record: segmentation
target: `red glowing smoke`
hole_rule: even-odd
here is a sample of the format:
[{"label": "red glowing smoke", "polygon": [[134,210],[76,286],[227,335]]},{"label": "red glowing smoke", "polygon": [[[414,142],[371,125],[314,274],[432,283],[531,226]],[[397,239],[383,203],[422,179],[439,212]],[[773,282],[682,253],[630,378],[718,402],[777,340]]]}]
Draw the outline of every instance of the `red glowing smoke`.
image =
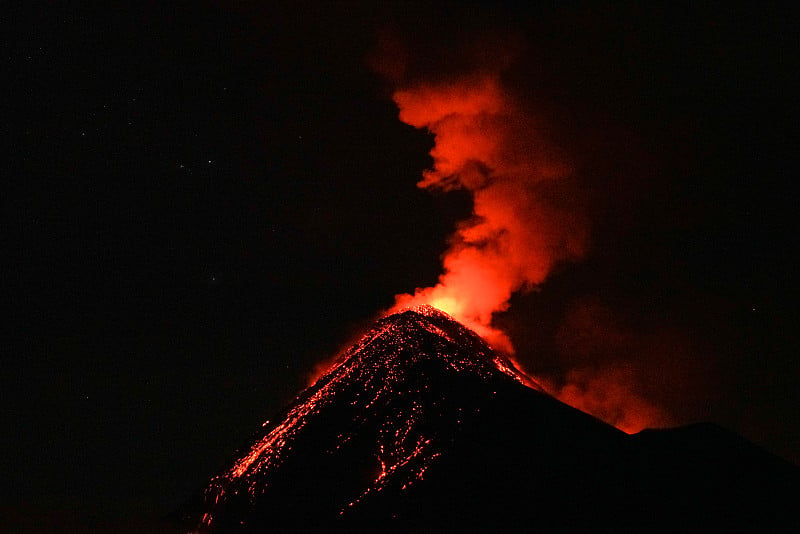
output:
[{"label": "red glowing smoke", "polygon": [[636,373],[631,367],[608,367],[600,369],[592,368],[570,370],[566,376],[566,383],[560,387],[548,382],[542,384],[549,392],[563,402],[592,415],[628,433],[638,432],[645,428],[668,425],[671,419],[659,408],[634,391],[633,387],[636,382]]},{"label": "red glowing smoke", "polygon": [[[587,251],[588,229],[582,193],[567,156],[554,145],[545,121],[529,108],[526,93],[504,82],[503,71],[513,66],[509,47],[497,46],[497,66],[488,60],[487,46],[468,69],[460,62],[456,74],[408,75],[407,56],[398,42],[390,39],[383,43],[384,56],[375,62],[375,68],[396,84],[392,96],[403,122],[434,134],[433,166],[424,172],[418,187],[446,191],[458,189],[469,191],[473,201],[473,216],[459,223],[442,258],[442,273],[434,286],[417,288],[413,293],[397,295],[390,312],[425,303],[443,310],[484,337],[493,346],[511,355],[514,349],[509,336],[493,324],[494,315],[507,309],[513,294],[540,286],[559,262],[579,260]],[[643,376],[632,360],[585,350],[575,354],[591,353],[598,357],[576,362],[571,355],[559,354],[559,365],[534,378],[558,399],[629,432],[669,422],[667,414],[647,400]],[[613,332],[602,324],[592,329],[586,343],[607,346]],[[625,354],[635,336],[628,336],[612,347]],[[560,351],[572,352],[563,334],[556,341]]]},{"label": "red glowing smoke", "polygon": [[474,205],[473,217],[459,225],[443,258],[443,273],[434,287],[419,288],[412,294],[397,295],[393,311],[417,304],[431,304],[474,329],[498,349],[512,352],[512,345],[506,334],[491,325],[493,314],[507,309],[512,293],[541,284],[558,261],[580,258],[585,248],[586,228],[581,216],[567,207],[573,203],[567,192],[571,168],[545,140],[535,120],[504,87],[499,72],[483,72],[436,84],[418,83],[396,90],[392,96],[400,109],[400,120],[418,128],[425,128],[435,136],[435,145],[431,151],[434,166],[423,173],[422,188],[465,189],[472,194]]}]

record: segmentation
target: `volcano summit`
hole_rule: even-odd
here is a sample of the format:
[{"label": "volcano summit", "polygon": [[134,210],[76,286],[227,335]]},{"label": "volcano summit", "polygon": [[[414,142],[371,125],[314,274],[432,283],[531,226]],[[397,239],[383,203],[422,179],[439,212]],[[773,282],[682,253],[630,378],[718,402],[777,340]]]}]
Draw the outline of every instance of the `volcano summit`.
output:
[{"label": "volcano summit", "polygon": [[712,424],[645,432],[631,436],[553,399],[468,328],[428,305],[393,314],[377,322],[361,340],[343,354],[341,361],[274,419],[269,420],[185,512],[200,533],[313,532],[500,532],[515,530],[683,530],[800,525],[792,508],[798,495],[798,469]]}]

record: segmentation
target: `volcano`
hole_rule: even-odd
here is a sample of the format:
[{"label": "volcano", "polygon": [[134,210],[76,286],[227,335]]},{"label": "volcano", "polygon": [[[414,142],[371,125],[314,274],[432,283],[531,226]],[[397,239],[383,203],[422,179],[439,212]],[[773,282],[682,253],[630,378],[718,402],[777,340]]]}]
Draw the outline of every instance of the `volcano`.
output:
[{"label": "volcano", "polygon": [[265,424],[181,514],[194,523],[193,533],[324,532],[470,532],[614,530],[643,531],[674,529],[685,531],[730,528],[800,528],[794,507],[800,494],[799,469],[718,426],[707,424],[628,435],[554,399],[469,329],[429,305],[386,316],[340,357],[340,362],[284,410]]}]

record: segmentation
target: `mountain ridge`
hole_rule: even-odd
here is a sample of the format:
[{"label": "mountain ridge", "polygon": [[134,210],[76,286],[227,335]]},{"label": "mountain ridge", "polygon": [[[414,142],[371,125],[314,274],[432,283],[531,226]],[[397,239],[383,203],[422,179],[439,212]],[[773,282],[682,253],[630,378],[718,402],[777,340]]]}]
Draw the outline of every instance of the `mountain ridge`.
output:
[{"label": "mountain ridge", "polygon": [[[553,398],[539,388],[526,386],[524,376],[473,332],[436,308],[423,307],[405,310],[379,320],[336,364],[271,422],[267,422],[230,465],[211,480],[195,515],[198,532],[444,532],[518,529],[532,520],[527,508],[534,507],[536,524],[559,530],[579,530],[587,527],[656,528],[653,517],[677,528],[703,524],[716,527],[732,517],[754,521],[743,510],[751,509],[744,494],[775,517],[786,518],[789,508],[780,506],[783,497],[797,491],[797,471],[770,463],[760,450],[730,446],[727,437],[709,445],[709,453],[698,454],[679,431],[646,432],[630,436]],[[708,494],[724,495],[736,505],[710,501]],[[759,496],[747,489],[752,483],[761,486]],[[704,516],[703,508],[725,511]]]}]

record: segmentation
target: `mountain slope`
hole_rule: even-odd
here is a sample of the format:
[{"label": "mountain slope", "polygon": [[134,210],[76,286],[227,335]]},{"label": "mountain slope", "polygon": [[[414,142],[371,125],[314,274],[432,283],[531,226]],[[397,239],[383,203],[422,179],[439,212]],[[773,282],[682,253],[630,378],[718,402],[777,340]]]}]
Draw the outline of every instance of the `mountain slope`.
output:
[{"label": "mountain slope", "polygon": [[343,355],[341,362],[302,394],[281,415],[265,425],[229,467],[212,480],[203,497],[199,532],[480,532],[546,528],[550,530],[615,529],[712,528],[749,522],[753,526],[794,520],[788,503],[797,493],[797,470],[755,448],[730,446],[736,436],[714,434],[716,441],[684,430],[652,432],[631,437],[546,395],[471,331],[432,307],[421,307],[384,318]]}]

